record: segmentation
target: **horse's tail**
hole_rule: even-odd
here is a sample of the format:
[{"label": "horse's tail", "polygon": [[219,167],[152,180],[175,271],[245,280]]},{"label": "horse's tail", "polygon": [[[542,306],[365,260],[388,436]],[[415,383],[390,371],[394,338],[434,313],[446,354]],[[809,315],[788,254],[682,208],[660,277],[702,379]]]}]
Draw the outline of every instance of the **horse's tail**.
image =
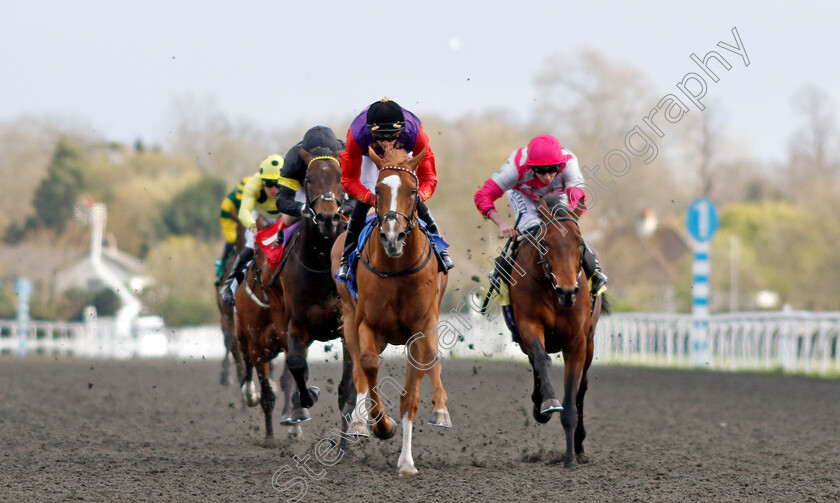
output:
[{"label": "horse's tail", "polygon": [[611,298],[605,293],[600,295],[601,301],[601,309],[600,313],[604,316],[612,314],[612,305],[611,307],[612,302]]}]

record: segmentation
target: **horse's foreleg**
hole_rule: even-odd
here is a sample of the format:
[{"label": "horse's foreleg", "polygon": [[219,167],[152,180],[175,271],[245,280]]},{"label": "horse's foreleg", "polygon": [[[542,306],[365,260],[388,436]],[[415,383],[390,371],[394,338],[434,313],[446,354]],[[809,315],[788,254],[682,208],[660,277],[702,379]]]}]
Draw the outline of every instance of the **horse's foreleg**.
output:
[{"label": "horse's foreleg", "polygon": [[584,397],[588,388],[588,370],[591,364],[593,357],[594,346],[592,329],[590,332],[587,342],[586,354],[579,389],[577,393],[577,398],[576,403],[578,411],[578,423],[575,432],[575,452],[580,462],[586,462],[587,460],[584,454],[583,442],[586,436],[584,424]]},{"label": "horse's foreleg", "polygon": [[[378,386],[379,354],[374,333],[368,325],[362,322],[358,329],[360,354],[359,363],[370,391],[370,398],[366,400],[373,423],[374,434],[377,438],[384,439],[392,438],[396,432],[395,422],[386,414]],[[365,403],[361,402],[358,406],[364,407]]]},{"label": "horse's foreleg", "polygon": [[551,360],[543,345],[542,326],[523,323],[520,329],[523,346],[529,356],[534,374],[534,390],[532,394],[532,400],[534,404],[534,417],[539,422],[544,423],[550,420],[550,414],[563,410],[561,403],[556,399],[550,376]]},{"label": "horse's foreleg", "polygon": [[565,431],[566,443],[566,450],[564,460],[565,467],[578,466],[575,454],[575,438],[578,421],[578,400],[577,396],[581,385],[585,358],[585,347],[575,347],[564,350],[565,368],[564,382],[565,386],[563,405],[563,410],[561,414],[561,422]]},{"label": "horse's foreleg", "polygon": [[268,362],[262,361],[256,365],[261,391],[260,403],[265,417],[265,424],[266,438],[273,437],[272,413],[275,403],[275,395],[270,384],[269,367]]},{"label": "horse's foreleg", "polygon": [[288,346],[287,357],[287,364],[289,369],[297,384],[297,394],[293,395],[293,400],[296,406],[307,408],[313,407],[318,397],[318,392],[317,388],[308,389],[306,385],[308,378],[308,367],[306,359],[307,348],[302,341],[302,334],[299,328],[290,322],[289,326],[287,342]]}]

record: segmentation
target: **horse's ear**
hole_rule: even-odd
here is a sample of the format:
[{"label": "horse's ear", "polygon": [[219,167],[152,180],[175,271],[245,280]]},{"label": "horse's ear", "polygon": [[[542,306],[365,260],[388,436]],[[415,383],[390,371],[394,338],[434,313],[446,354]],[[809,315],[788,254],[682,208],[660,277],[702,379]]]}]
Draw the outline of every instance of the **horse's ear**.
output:
[{"label": "horse's ear", "polygon": [[415,171],[419,165],[424,159],[427,152],[427,147],[424,147],[422,151],[417,155],[412,158],[409,162],[408,167],[411,171]]},{"label": "horse's ear", "polygon": [[381,158],[376,154],[372,146],[368,146],[368,154],[370,158],[374,163],[379,171],[380,170],[381,170],[383,166],[383,162]]},{"label": "horse's ear", "polygon": [[299,156],[304,162],[307,166],[308,168],[309,163],[310,163],[314,156],[302,147],[299,150]]}]

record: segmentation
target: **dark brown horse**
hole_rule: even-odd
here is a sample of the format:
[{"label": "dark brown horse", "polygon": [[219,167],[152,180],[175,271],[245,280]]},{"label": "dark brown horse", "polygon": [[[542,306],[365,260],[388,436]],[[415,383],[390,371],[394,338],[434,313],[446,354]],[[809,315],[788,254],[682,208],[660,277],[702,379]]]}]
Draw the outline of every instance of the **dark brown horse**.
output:
[{"label": "dark brown horse", "polygon": [[[355,401],[348,391],[350,378],[347,365],[339,388],[344,390],[345,400],[342,404],[342,430],[350,434],[365,434],[367,422],[372,422],[374,435],[381,439],[392,438],[398,429],[395,421],[386,414],[383,402],[387,397],[378,380],[379,356],[388,344],[405,345],[408,358],[404,390],[399,388],[402,431],[402,448],[398,463],[400,476],[417,473],[411,453],[412,424],[417,412],[421,379],[429,373],[433,389],[433,412],[428,424],[450,428],[451,422],[446,406],[447,396],[441,381],[441,365],[437,355],[438,341],[437,327],[440,304],[447,282],[447,276],[440,273],[428,237],[418,223],[416,212],[418,201],[418,179],[414,172],[425,155],[425,150],[412,159],[402,150],[386,149],[382,159],[370,148],[369,155],[379,170],[375,191],[377,223],[360,256],[360,265],[357,270],[358,301],[354,300],[345,283],[338,283],[343,309],[345,345],[352,358],[352,370],[357,396]],[[342,235],[332,250],[333,274],[337,271],[344,244]],[[393,381],[390,386],[398,388]]]},{"label": "dark brown horse", "polygon": [[[594,311],[590,302],[588,283],[580,265],[583,242],[575,214],[555,195],[548,195],[540,204],[541,223],[537,233],[527,234],[515,262],[526,273],[511,283],[511,305],[522,351],[527,354],[533,370],[534,388],[532,395],[534,418],[541,423],[549,422],[553,412],[559,412],[566,437],[565,466],[574,466],[578,464],[576,456],[583,456],[583,440],[586,435],[583,422],[583,399],[588,386],[587,371],[593,359],[593,339],[596,324],[603,308],[605,313],[608,307],[603,295],[596,297]],[[565,364],[563,404],[557,400],[549,376],[551,362],[549,354],[563,351]]]},{"label": "dark brown horse", "polygon": [[[220,384],[226,386],[231,384],[229,367],[231,358],[236,366],[238,383],[244,378],[244,365],[235,332],[234,308],[222,300],[215,289],[217,305],[220,313],[220,323],[226,351],[222,363],[222,368],[220,376]],[[244,228],[241,224],[237,224],[237,237],[232,250],[227,257],[220,280],[223,282],[231,272],[234,261],[233,258],[243,249],[245,240]],[[216,290],[220,285],[215,285]]]},{"label": "dark brown horse", "polygon": [[301,225],[286,245],[288,249],[283,253],[288,257],[283,267],[281,279],[287,323],[283,326],[288,335],[287,365],[297,384],[293,397],[293,405],[309,408],[317,401],[318,391],[317,387],[307,388],[308,368],[306,358],[308,349],[313,341],[328,341],[341,337],[341,303],[330,273],[330,254],[334,241],[343,230],[344,222],[339,212],[344,196],[341,185],[341,171],[339,161],[329,150],[318,147],[309,152],[303,149],[299,151],[300,157],[307,165],[306,177],[302,186],[306,197],[305,206],[301,214]]}]

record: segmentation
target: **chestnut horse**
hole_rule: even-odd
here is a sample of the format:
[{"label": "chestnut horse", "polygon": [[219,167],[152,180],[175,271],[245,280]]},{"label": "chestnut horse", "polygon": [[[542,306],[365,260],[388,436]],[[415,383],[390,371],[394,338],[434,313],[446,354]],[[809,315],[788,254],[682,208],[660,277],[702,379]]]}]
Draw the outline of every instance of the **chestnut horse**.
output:
[{"label": "chestnut horse", "polygon": [[[259,246],[255,246],[254,258],[246,273],[242,284],[237,289],[235,300],[235,332],[241,351],[245,367],[245,371],[240,382],[243,398],[248,406],[261,405],[264,414],[266,439],[273,438],[272,414],[275,403],[275,395],[270,383],[270,362],[287,348],[286,331],[274,329],[285,326],[288,318],[284,308],[283,293],[279,285],[269,286],[275,270],[268,267],[266,258]],[[291,400],[293,381],[288,365],[284,365],[284,370],[280,380],[281,389],[284,394],[284,405],[281,424],[293,425],[310,419],[307,410],[293,407]],[[260,385],[259,393],[255,388],[252,379],[252,371],[256,368]],[[258,219],[258,228],[262,228],[262,219]],[[299,433],[298,429],[289,433]]]},{"label": "chestnut horse", "polygon": [[[519,333],[518,342],[522,351],[527,354],[533,370],[534,386],[532,397],[534,418],[541,423],[549,422],[553,412],[560,412],[566,438],[565,465],[569,467],[578,465],[576,456],[582,456],[585,433],[583,421],[583,399],[588,386],[587,371],[593,359],[593,340],[596,324],[602,311],[607,314],[608,306],[603,295],[596,297],[594,308],[591,303],[587,280],[582,270],[581,255],[584,244],[578,226],[577,215],[571,212],[557,195],[548,195],[540,203],[541,222],[536,234],[526,234],[515,263],[526,273],[512,282],[510,293],[514,320]],[[563,405],[556,399],[549,375],[551,363],[549,354],[562,351],[565,358]]]},{"label": "chestnut horse", "polygon": [[307,200],[301,214],[301,224],[284,252],[288,257],[282,271],[281,279],[287,323],[284,327],[287,333],[287,365],[297,384],[297,389],[293,394],[293,405],[309,408],[317,401],[318,387],[307,388],[308,366],[306,361],[307,351],[313,341],[328,341],[341,337],[341,303],[335,285],[330,276],[330,252],[336,239],[343,229],[344,223],[339,211],[344,195],[341,185],[341,171],[339,161],[329,150],[318,147],[309,152],[300,148],[300,157],[307,165],[306,177],[302,186]]},{"label": "chestnut horse", "polygon": [[[379,356],[388,344],[406,346],[407,362],[405,388],[401,390],[400,407],[402,430],[402,448],[398,463],[399,475],[408,475],[417,473],[411,453],[412,424],[418,409],[420,385],[424,374],[430,374],[433,390],[433,412],[428,424],[451,428],[451,421],[446,406],[447,396],[441,381],[441,365],[437,355],[438,337],[436,330],[441,300],[447,284],[447,276],[439,272],[429,238],[419,225],[416,210],[419,199],[416,169],[425,156],[425,149],[413,159],[403,150],[386,149],[382,159],[370,148],[368,154],[379,170],[375,190],[376,198],[375,207],[377,223],[360,255],[361,266],[356,271],[358,301],[354,300],[345,283],[337,283],[342,302],[345,345],[352,358],[352,371],[357,397],[352,396],[347,365],[340,386],[342,417],[342,426],[348,434],[366,434],[367,411],[372,419],[374,435],[382,440],[394,437],[397,427],[396,422],[385,413],[383,402],[383,392],[378,384]],[[343,234],[332,249],[333,275],[337,271],[344,244]]]}]

